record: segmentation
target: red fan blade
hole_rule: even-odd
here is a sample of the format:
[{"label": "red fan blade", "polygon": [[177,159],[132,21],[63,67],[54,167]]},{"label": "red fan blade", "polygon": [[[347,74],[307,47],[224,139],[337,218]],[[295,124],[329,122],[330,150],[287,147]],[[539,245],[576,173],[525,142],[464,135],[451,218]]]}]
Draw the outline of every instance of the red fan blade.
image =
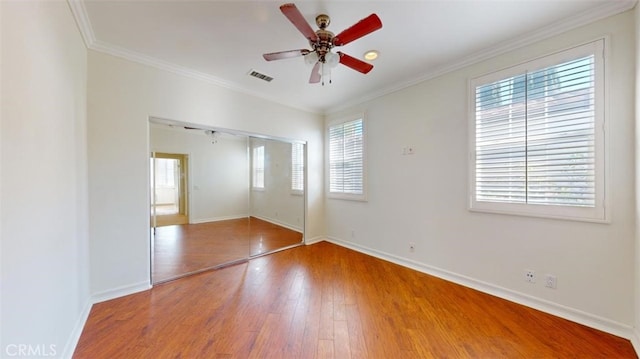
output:
[{"label": "red fan blade", "polygon": [[316,83],[320,82],[321,78],[320,71],[320,63],[318,60],[314,66],[312,70],[311,75],[309,81],[309,83]]},{"label": "red fan blade", "polygon": [[280,6],[281,11],[291,22],[308,40],[314,42],[318,40],[317,36],[315,32],[311,27],[297,8],[294,3],[288,3]]},{"label": "red fan blade", "polygon": [[296,57],[301,56],[303,56],[309,53],[310,51],[306,49],[302,49],[298,50],[293,50],[271,53],[263,54],[264,59],[268,61],[278,60],[283,59]]},{"label": "red fan blade", "polygon": [[368,34],[377,30],[382,27],[382,23],[379,17],[375,14],[372,14],[367,17],[361,20],[349,28],[343,31],[337,35],[333,38],[333,44],[336,46],[340,46],[345,45]]},{"label": "red fan blade", "polygon": [[339,62],[344,65],[362,73],[366,74],[373,69],[373,65],[370,64],[338,51],[337,53],[340,57]]}]

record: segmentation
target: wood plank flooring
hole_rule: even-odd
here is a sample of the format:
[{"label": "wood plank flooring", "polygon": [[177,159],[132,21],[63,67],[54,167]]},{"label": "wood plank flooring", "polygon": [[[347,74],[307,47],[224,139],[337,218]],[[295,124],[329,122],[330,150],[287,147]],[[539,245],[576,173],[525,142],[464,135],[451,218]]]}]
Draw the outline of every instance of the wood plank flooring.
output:
[{"label": "wood plank flooring", "polygon": [[629,341],[412,270],[325,242],[312,245],[298,247],[211,272],[206,272],[159,285],[148,291],[93,305],[73,358],[400,358],[636,358]]},{"label": "wood plank flooring", "polygon": [[211,222],[196,224],[188,224],[157,227],[153,236],[154,246],[154,257],[152,269],[152,277],[154,284],[199,271],[275,250],[281,248],[301,243],[302,239],[302,233],[253,217]]},{"label": "wood plank flooring", "polygon": [[[155,223],[157,227],[174,225],[187,224],[189,223],[189,218],[182,214],[171,214],[167,215],[158,215],[155,219]],[[151,221],[153,227],[154,222],[152,216]]]}]

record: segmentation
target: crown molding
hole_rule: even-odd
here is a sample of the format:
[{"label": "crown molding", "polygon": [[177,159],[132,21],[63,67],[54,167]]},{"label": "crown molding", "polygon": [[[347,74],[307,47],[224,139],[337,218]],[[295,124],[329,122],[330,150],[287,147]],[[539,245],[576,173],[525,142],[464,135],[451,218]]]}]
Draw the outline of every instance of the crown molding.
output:
[{"label": "crown molding", "polygon": [[203,81],[227,88],[233,88],[232,84],[221,80],[213,76],[165,61],[160,60],[154,57],[149,56],[104,42],[100,40],[95,40],[89,49],[142,64],[148,65],[152,67],[170,72],[180,74],[195,79]]},{"label": "crown molding", "polygon": [[83,0],[66,0],[69,6],[84,41],[87,48],[90,48],[96,40],[92,28]]},{"label": "crown molding", "polygon": [[274,97],[246,89],[208,74],[182,66],[167,62],[126,49],[118,47],[96,39],[83,0],[67,0],[87,48],[142,64],[216,85],[230,90],[266,100],[291,108],[311,113],[328,115],[375,99],[396,92],[423,82],[471,65],[520,48],[607,17],[632,9],[639,0],[607,1],[598,7],[578,14],[570,18],[564,19],[526,35],[502,43],[496,46],[488,48],[457,61],[431,70],[409,81],[396,83],[390,86],[346,102],[330,109],[320,110],[303,106],[292,105]]},{"label": "crown molding", "polygon": [[265,100],[298,110],[319,115],[323,112],[316,109],[302,106],[297,106],[290,103],[286,103],[277,98],[252,91],[222,80],[214,76],[185,67],[161,60],[101,41],[96,39],[84,4],[84,0],[67,0],[80,32],[88,49],[103,53],[177,74],[202,81],[240,93]]},{"label": "crown molding", "polygon": [[265,100],[302,111],[313,113],[321,113],[316,110],[283,102],[275,97],[267,96],[261,93],[245,89],[230,82],[224,81],[217,77],[166,61],[158,60],[157,58],[141,54],[121,47],[115,46],[99,40],[95,40],[89,49],[141,64],[153,67],[176,74],[215,85],[233,91]]},{"label": "crown molding", "polygon": [[103,42],[99,40],[95,40],[92,45],[88,47],[89,49],[152,67],[208,83],[240,93],[265,100],[302,111],[312,113],[322,113],[314,109],[295,105],[283,102],[277,98],[243,88],[230,82],[224,81],[214,76],[169,62],[163,61],[153,57],[141,54],[137,52]]},{"label": "crown molding", "polygon": [[624,0],[620,1],[608,1],[596,8],[585,11],[574,16],[557,22],[526,35],[509,40],[467,56],[459,61],[450,63],[427,72],[409,81],[401,82],[345,103],[338,107],[332,108],[330,112],[325,112],[325,115],[341,111],[353,106],[361,104],[404,89],[480,62],[535,43],[574,29],[629,10],[636,6],[637,0]]}]

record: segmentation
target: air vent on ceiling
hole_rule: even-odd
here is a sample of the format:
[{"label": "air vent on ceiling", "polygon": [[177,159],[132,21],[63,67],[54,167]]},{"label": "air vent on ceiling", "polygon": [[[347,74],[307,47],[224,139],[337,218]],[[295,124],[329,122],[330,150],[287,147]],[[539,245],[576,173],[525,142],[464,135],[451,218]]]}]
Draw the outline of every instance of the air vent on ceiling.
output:
[{"label": "air vent on ceiling", "polygon": [[249,75],[265,81],[269,82],[273,80],[273,77],[263,74],[252,69],[252,70],[249,71]]}]

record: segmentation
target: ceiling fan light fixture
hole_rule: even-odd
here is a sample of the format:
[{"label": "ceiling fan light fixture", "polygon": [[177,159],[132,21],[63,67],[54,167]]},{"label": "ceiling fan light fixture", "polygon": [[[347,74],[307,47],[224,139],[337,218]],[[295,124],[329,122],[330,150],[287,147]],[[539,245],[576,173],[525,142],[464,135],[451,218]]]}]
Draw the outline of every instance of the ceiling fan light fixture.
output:
[{"label": "ceiling fan light fixture", "polygon": [[314,51],[312,51],[305,55],[304,56],[304,60],[307,65],[314,65],[318,60],[318,54]]},{"label": "ceiling fan light fixture", "polygon": [[364,59],[370,61],[372,61],[378,58],[379,54],[379,51],[375,50],[368,50],[364,55]]},{"label": "ceiling fan light fixture", "polygon": [[325,63],[328,67],[333,68],[334,68],[338,65],[340,60],[340,56],[337,54],[329,52],[325,56]]}]

